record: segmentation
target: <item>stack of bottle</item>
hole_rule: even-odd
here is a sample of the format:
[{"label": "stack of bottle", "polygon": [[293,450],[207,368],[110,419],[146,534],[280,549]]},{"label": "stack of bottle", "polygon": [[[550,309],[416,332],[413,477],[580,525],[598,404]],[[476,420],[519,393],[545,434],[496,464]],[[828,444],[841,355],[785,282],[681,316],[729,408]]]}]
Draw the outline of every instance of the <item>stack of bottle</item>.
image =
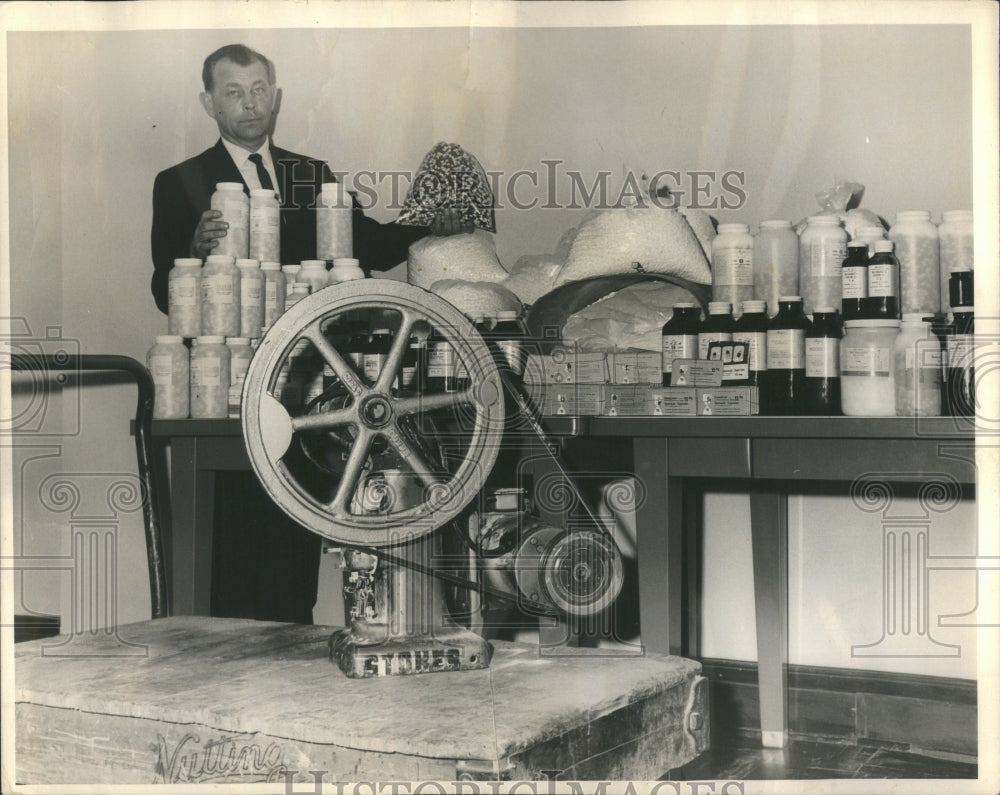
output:
[{"label": "stack of bottle", "polygon": [[331,249],[332,269],[325,259],[307,260],[297,265],[280,265],[280,208],[275,192],[264,189],[245,192],[242,183],[218,183],[210,207],[222,213],[221,220],[228,224],[226,234],[205,261],[194,258],[176,258],[168,278],[168,334],[158,336],[146,359],[155,383],[154,418],[228,418],[239,414],[242,385],[252,352],[261,337],[294,302],[327,286],[365,277],[357,259],[352,258],[349,224],[346,231],[339,186],[323,193],[330,202],[329,212],[320,213],[324,245]]}]

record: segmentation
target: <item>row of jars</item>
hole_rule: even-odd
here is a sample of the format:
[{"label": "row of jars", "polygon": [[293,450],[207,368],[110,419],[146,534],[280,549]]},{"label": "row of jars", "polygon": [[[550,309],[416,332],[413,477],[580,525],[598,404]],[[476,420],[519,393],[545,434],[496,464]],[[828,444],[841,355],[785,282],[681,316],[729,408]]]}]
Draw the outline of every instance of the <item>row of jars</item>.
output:
[{"label": "row of jars", "polygon": [[[220,220],[228,224],[227,233],[220,241],[215,253],[238,259],[255,259],[261,262],[280,261],[280,209],[277,194],[271,189],[251,189],[247,195],[241,182],[222,182],[216,184],[210,203],[211,209],[221,213]],[[316,207],[317,239],[317,257],[327,260],[351,257],[353,248],[352,199],[341,183],[323,183]]]},{"label": "row of jars", "polygon": [[759,387],[760,413],[776,415],[924,416],[947,414],[968,416],[974,413],[973,307],[954,307],[954,322],[948,325],[919,313],[904,313],[901,320],[885,318],[842,320],[834,307],[815,307],[811,321],[805,314],[801,296],[780,296],[778,313],[769,319],[764,300],[744,301],[740,318],[734,320],[731,303],[711,301],[708,314],[702,321],[700,309],[694,303],[678,303],[662,331],[663,384],[669,386],[674,358],[708,359],[712,342],[745,342],[749,352],[748,384]]},{"label": "row of jars", "polygon": [[[781,295],[802,295],[806,314],[811,314],[817,306],[839,306],[842,298],[842,265],[848,254],[849,235],[838,215],[812,215],[800,235],[785,219],[761,221],[757,235],[751,235],[747,223],[721,223],[711,246],[713,299],[739,306],[746,300],[764,300],[773,309]],[[948,299],[948,280],[952,271],[973,270],[973,219],[971,210],[953,210],[944,212],[941,225],[934,225],[928,211],[907,211],[898,213],[888,233],[899,262],[899,308],[902,313],[948,313],[951,308]],[[873,254],[875,242],[887,238],[883,226],[863,226],[855,231],[854,239],[869,245]]]},{"label": "row of jars", "polygon": [[196,337],[190,341],[190,348],[179,335],[159,335],[147,355],[147,366],[152,376],[155,389],[153,417],[157,419],[215,419],[239,416],[242,387],[257,340],[241,337],[226,338],[220,335],[205,335]]},{"label": "row of jars", "polygon": [[208,255],[204,264],[197,258],[177,258],[168,276],[168,334],[187,338],[213,336],[257,338],[269,328],[286,309],[287,301],[299,284],[298,295],[307,294],[329,285],[365,277],[356,258],[336,258],[328,271],[326,260],[307,260],[298,265],[282,265],[273,261],[261,262],[255,259],[238,259],[222,254]]}]

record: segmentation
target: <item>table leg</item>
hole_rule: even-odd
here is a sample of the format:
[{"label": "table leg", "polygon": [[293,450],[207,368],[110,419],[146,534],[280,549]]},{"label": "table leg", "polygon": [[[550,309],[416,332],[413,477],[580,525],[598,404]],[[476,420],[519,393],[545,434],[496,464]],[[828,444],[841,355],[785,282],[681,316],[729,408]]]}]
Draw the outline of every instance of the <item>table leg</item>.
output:
[{"label": "table leg", "polygon": [[172,521],[170,548],[172,595],[172,614],[177,615],[209,615],[211,604],[211,579],[212,539],[214,515],[214,472],[198,469],[198,439],[189,437],[176,437],[171,440],[171,479],[170,498]]},{"label": "table leg", "polygon": [[784,748],[788,741],[787,716],[787,493],[754,485],[750,494],[751,528],[758,663],[758,677],[762,742],[765,747]]},{"label": "table leg", "polygon": [[636,533],[639,592],[640,626],[642,642],[648,652],[682,655],[682,591],[681,586],[683,522],[682,479],[670,476],[668,469],[667,440],[660,438],[635,438],[633,442],[634,470],[640,485],[638,491],[645,496],[636,507]]}]

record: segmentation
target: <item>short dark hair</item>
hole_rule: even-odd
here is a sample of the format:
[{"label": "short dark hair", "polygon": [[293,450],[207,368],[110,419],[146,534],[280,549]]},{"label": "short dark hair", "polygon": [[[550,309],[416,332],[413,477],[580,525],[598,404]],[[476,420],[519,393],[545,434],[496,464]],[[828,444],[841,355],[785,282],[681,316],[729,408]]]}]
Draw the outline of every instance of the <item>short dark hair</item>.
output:
[{"label": "short dark hair", "polygon": [[275,69],[273,63],[266,57],[260,53],[242,44],[232,44],[221,47],[207,57],[204,62],[202,76],[205,91],[210,92],[214,86],[214,67],[221,60],[228,60],[240,66],[249,66],[255,61],[259,62],[264,65],[267,72],[268,80],[272,86],[275,82]]}]

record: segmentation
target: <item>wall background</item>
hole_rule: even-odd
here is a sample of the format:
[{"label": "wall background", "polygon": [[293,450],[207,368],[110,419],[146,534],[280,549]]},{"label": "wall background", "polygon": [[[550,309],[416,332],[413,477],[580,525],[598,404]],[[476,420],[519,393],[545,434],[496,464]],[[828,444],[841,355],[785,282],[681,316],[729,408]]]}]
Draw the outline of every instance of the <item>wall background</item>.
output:
[{"label": "wall background", "polygon": [[[155,173],[214,144],[217,132],[197,101],[202,59],[223,43],[242,41],[275,59],[283,98],[275,138],[284,147],[328,160],[335,170],[411,171],[437,140],[458,141],[490,171],[542,171],[542,159],[558,159],[590,182],[604,169],[617,185],[626,171],[743,171],[747,205],[735,210],[710,210],[719,221],[757,222],[766,217],[802,218],[818,209],[813,195],[841,175],[867,185],[863,205],[890,220],[897,210],[924,208],[933,213],[973,206],[971,29],[964,25],[873,25],[858,24],[826,26],[701,26],[625,28],[359,28],[179,30],[12,32],[7,35],[7,93],[10,215],[11,315],[25,318],[35,336],[54,326],[88,353],[117,353],[140,358],[167,324],[149,296],[151,191]],[[793,501],[790,518],[790,659],[796,663],[882,669],[976,678],[975,633],[967,628],[934,628],[935,638],[962,646],[958,658],[864,659],[850,657],[851,645],[877,641],[880,631],[880,525],[839,496],[808,496]],[[42,505],[37,487],[49,473],[114,473],[135,471],[128,421],[134,409],[134,390],[120,384],[89,384],[52,398],[51,411],[69,427],[78,411],[79,433],[57,439],[57,454],[41,460],[15,449],[14,462],[19,484],[14,539],[35,554],[66,554],[65,520]],[[706,506],[704,655],[742,659],[755,657],[747,504],[742,495],[717,495]],[[550,252],[564,231],[578,223],[585,210],[498,209],[498,256],[508,268],[522,255]],[[118,620],[144,620],[149,610],[140,515],[121,516]],[[976,507],[968,501],[932,522],[932,553],[968,554],[975,549]],[[976,597],[974,572],[936,574],[931,583],[931,616],[972,610]],[[66,614],[67,584],[60,574],[25,574],[20,608]],[[384,193],[370,214],[384,221],[395,216]]]}]

